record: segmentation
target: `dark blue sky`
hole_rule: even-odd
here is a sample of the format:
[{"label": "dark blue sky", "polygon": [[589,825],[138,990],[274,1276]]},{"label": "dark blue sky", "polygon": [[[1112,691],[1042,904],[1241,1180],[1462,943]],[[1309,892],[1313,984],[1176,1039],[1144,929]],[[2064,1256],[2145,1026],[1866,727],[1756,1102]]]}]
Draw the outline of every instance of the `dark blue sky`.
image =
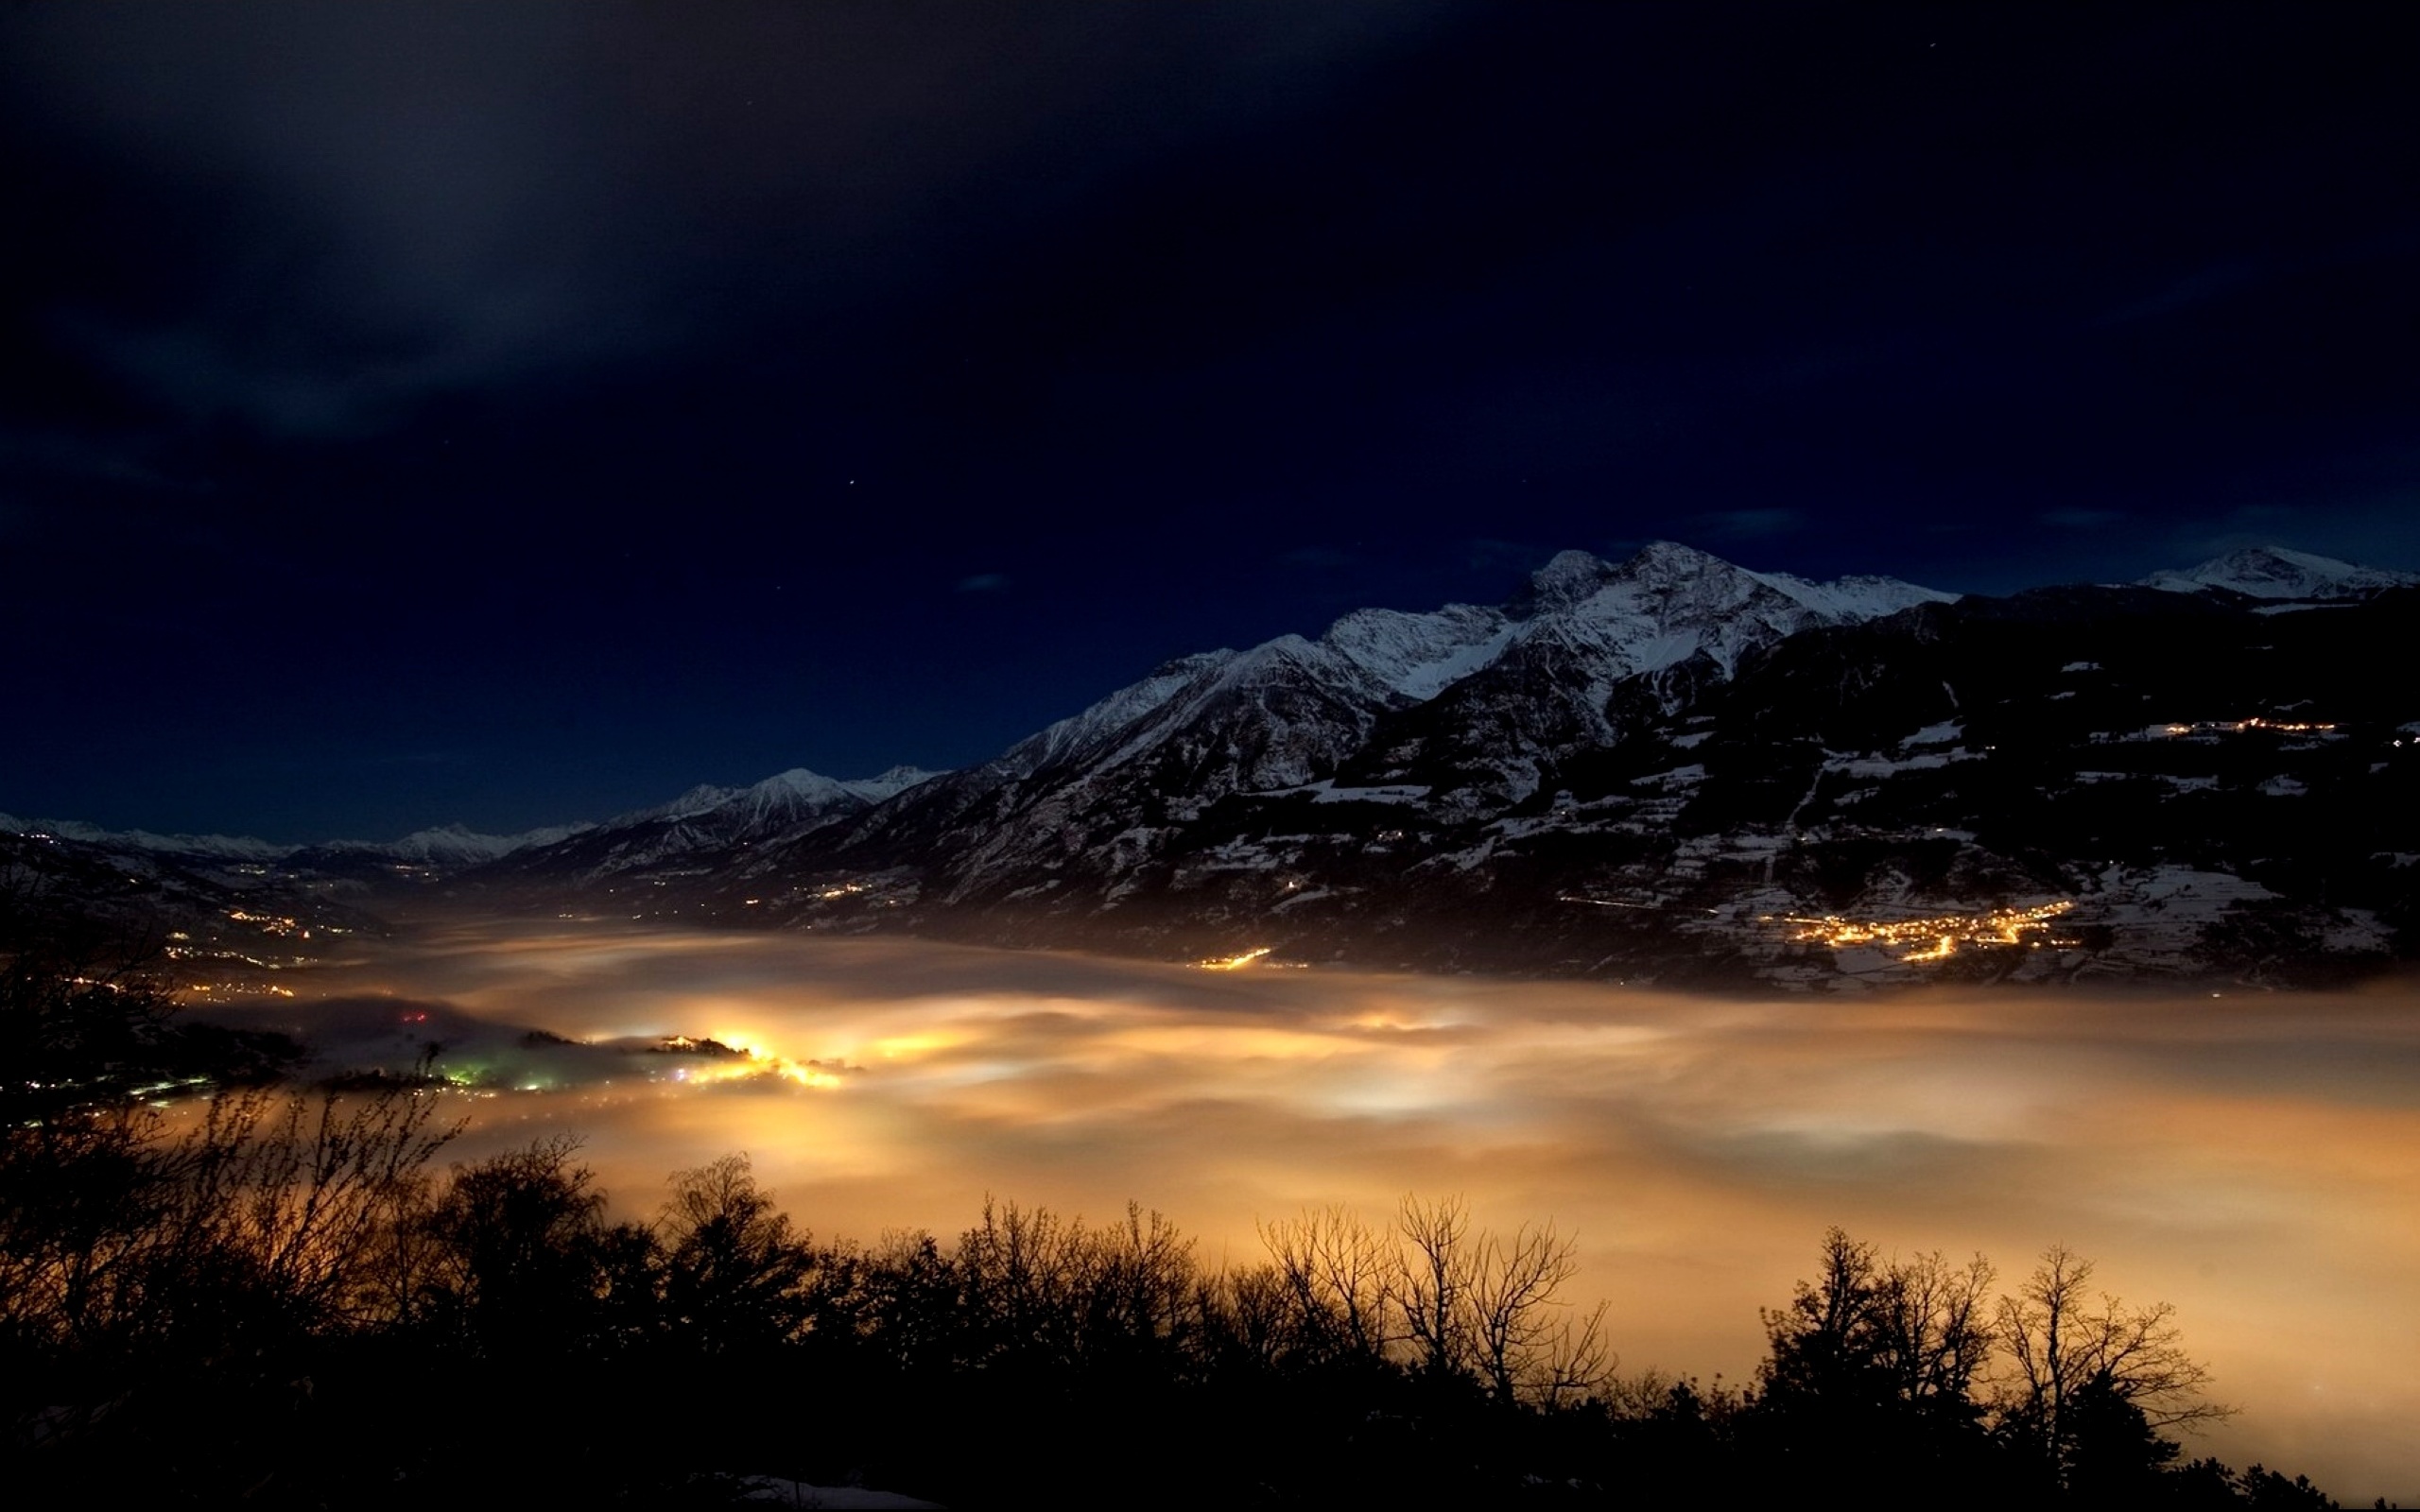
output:
[{"label": "dark blue sky", "polygon": [[7,673],[0,810],[160,828],[376,836],[451,818],[495,830],[591,816],[800,764],[838,775],[976,761],[1173,654],[1318,628],[1350,607],[1498,599],[1551,551],[1677,538],[1761,568],[1887,572],[1958,590],[2135,576],[2256,541],[2420,567],[2420,56],[2385,8],[1247,6],[261,5],[25,6],[0,12],[0,159],[14,229],[0,246],[0,655]]}]

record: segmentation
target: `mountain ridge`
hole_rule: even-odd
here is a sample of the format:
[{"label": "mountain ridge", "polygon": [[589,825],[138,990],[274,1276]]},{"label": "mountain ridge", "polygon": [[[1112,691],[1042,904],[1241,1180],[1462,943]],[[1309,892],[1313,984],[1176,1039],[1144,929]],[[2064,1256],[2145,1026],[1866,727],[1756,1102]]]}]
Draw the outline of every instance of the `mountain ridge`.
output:
[{"label": "mountain ridge", "polygon": [[2420,833],[2409,833],[2420,706],[2390,680],[2360,675],[2379,645],[2411,642],[2419,577],[2290,553],[2237,554],[2132,584],[1964,596],[1870,576],[1816,583],[1659,541],[1621,562],[1559,553],[1503,605],[1351,611],[1321,633],[1179,657],[970,768],[838,782],[797,767],[743,788],[699,787],[670,801],[484,856],[458,832],[424,832],[421,860],[329,847],[262,860],[192,854],[179,862],[229,886],[354,888],[369,905],[406,880],[420,903],[843,932],[901,928],[960,938],[1212,959],[1251,953],[1419,968],[1532,971],[1824,991],[1969,976],[2019,981],[2225,975],[2288,985],[2386,969],[2414,955]]},{"label": "mountain ridge", "polygon": [[2166,591],[2190,593],[2222,590],[2262,599],[2339,600],[2356,598],[2390,588],[2420,585],[2420,574],[2361,566],[2313,554],[2266,545],[2238,550],[2182,570],[2157,572],[2140,580],[2143,585]]}]

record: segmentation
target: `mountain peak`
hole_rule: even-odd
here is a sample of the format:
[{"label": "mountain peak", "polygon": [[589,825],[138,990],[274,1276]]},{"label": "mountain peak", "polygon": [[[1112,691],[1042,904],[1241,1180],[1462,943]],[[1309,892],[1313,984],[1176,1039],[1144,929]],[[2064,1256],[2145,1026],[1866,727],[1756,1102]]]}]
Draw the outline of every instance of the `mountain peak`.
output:
[{"label": "mountain peak", "polygon": [[749,792],[769,795],[779,794],[824,797],[840,785],[834,780],[804,767],[794,767],[783,771],[751,785]]},{"label": "mountain peak", "polygon": [[112,831],[83,821],[49,819],[25,819],[0,813],[0,831],[32,835],[46,834],[82,842],[119,846],[153,852],[182,853],[249,861],[276,861],[300,848],[251,837],[218,834],[160,833],[142,829]]},{"label": "mountain peak", "polygon": [[839,808],[879,802],[942,774],[902,764],[873,777],[838,781],[804,767],[793,767],[744,786],[698,785],[670,801],[638,810],[609,821],[612,826],[655,820],[684,820],[726,810],[730,816],[760,821],[768,816],[802,813],[815,816]]},{"label": "mountain peak", "polygon": [[1586,551],[1565,550],[1558,553],[1534,573],[1509,607],[1514,613],[1526,616],[1567,608],[1586,599],[1616,576],[1616,568]]},{"label": "mountain peak", "polygon": [[2164,570],[2140,580],[2144,586],[2169,592],[2195,593],[2222,588],[2254,598],[2285,600],[2360,597],[2389,588],[2420,584],[2420,575],[2362,566],[2318,555],[2275,546],[2258,546],[2236,551],[2182,570]]},{"label": "mountain peak", "polygon": [[544,827],[502,836],[475,831],[458,821],[426,828],[389,842],[337,841],[324,848],[332,852],[364,854],[418,862],[461,865],[494,860],[518,850],[556,843],[591,828],[585,824]]},{"label": "mountain peak", "polygon": [[902,792],[945,774],[909,765],[894,765],[873,777],[841,781],[838,786],[872,803],[882,801]]},{"label": "mountain peak", "polygon": [[1734,565],[1726,560],[1696,547],[1668,540],[1657,540],[1645,544],[1623,564],[1626,570],[1634,572],[1658,567],[1695,571]]}]

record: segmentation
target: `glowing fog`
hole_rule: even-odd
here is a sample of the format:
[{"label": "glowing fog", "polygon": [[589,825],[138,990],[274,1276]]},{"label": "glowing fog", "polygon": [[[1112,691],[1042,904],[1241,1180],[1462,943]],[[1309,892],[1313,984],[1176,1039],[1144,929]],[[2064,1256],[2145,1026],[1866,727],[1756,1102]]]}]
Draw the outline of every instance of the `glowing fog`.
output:
[{"label": "glowing fog", "polygon": [[[391,958],[320,970],[278,1016],[313,1038],[363,1052],[429,1034],[519,1090],[459,1099],[474,1125],[453,1153],[469,1158],[547,1132],[573,1131],[623,1211],[650,1213],[667,1171],[743,1149],[788,1210],[820,1235],[872,1239],[886,1228],[961,1228],[988,1193],[1105,1218],[1132,1196],[1169,1213],[1212,1258],[1257,1256],[1254,1222],[1339,1199],[1385,1219],[1404,1193],[1466,1194],[1481,1220],[1502,1228],[1549,1216],[1581,1239],[1586,1299],[1606,1296],[1622,1366],[1744,1376],[1762,1349],[1756,1308],[1784,1302],[1831,1223],[1892,1250],[1986,1251],[2012,1285],[2053,1239],[2099,1261],[2099,1282],[2135,1303],[2167,1299],[2238,1418],[2189,1451],[2305,1471],[2348,1503],[2420,1497],[2420,1010],[2408,994],[2098,999],[2068,993],[1752,1004],[1579,985],[1249,968],[1229,972],[884,941],[749,934],[618,936],[569,927],[443,935]],[[639,1057],[524,1042],[530,1027],[582,1042],[683,1034],[749,1047],[758,1059]]]}]

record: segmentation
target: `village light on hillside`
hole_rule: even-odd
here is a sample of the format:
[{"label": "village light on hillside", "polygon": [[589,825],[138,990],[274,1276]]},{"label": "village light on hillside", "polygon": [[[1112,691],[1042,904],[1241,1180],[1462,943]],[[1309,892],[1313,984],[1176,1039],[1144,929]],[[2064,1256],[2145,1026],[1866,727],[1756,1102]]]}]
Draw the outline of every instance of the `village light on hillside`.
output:
[{"label": "village light on hillside", "polygon": [[1820,943],[1832,947],[1870,946],[1879,948],[1914,947],[1897,957],[1905,963],[1927,963],[1950,958],[1961,945],[2037,944],[2046,942],[2027,936],[2046,930],[2049,921],[2072,910],[2073,901],[2059,901],[2026,909],[1999,909],[1984,915],[1948,915],[1893,921],[1858,921],[1836,916],[1765,916],[1761,921],[1788,926],[1792,943]]},{"label": "village light on hillside", "polygon": [[1207,959],[1195,963],[1198,968],[1205,970],[1229,971],[1240,969],[1270,954],[1273,947],[1259,947],[1231,957]]},{"label": "village light on hillside", "polygon": [[2256,716],[2239,720],[2224,721],[2171,722],[2160,727],[2169,736],[2181,736],[2198,733],[2264,730],[2285,733],[2329,733],[2336,730],[2336,725],[2329,722],[2276,721]]}]

